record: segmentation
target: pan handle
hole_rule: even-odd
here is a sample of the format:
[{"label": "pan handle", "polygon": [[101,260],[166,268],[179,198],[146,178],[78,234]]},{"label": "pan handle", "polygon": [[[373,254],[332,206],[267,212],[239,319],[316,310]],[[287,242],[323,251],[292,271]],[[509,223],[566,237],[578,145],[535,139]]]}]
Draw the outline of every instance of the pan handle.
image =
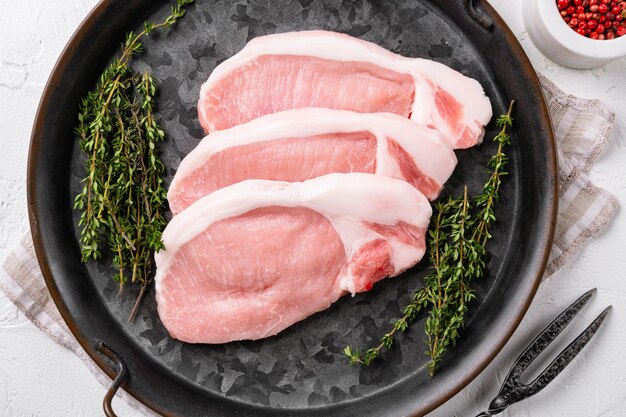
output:
[{"label": "pan handle", "polygon": [[128,372],[126,364],[121,357],[104,343],[100,342],[97,348],[97,351],[108,358],[113,362],[114,362],[117,368],[117,374],[106,394],[103,401],[103,409],[106,417],[117,417],[117,415],[112,408],[112,401],[117,391]]},{"label": "pan handle", "polygon": [[483,29],[488,30],[493,26],[493,19],[488,15],[484,12],[478,9],[475,4],[475,0],[464,0],[465,11],[469,16],[471,18],[483,28]]}]

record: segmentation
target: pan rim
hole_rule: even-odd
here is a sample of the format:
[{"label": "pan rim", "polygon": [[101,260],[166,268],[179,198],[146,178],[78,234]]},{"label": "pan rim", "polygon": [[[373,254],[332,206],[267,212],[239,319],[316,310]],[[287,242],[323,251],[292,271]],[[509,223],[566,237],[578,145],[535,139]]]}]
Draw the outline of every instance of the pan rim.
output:
[{"label": "pan rim", "polygon": [[[522,304],[518,306],[509,328],[505,331],[494,335],[495,340],[490,343],[492,349],[478,362],[473,364],[462,378],[458,378],[456,383],[448,387],[434,400],[429,403],[418,405],[412,414],[416,416],[423,415],[439,407],[459,392],[480,374],[497,355],[512,336],[524,317],[537,291],[549,257],[555,231],[558,208],[558,177],[556,143],[544,96],[541,90],[539,80],[525,52],[508,26],[488,2],[480,0],[480,5],[501,29],[512,47],[517,53],[522,64],[534,80],[534,86],[541,100],[538,104],[540,117],[549,128],[545,133],[548,139],[550,180],[552,180],[552,192],[547,196],[545,205],[549,207],[548,220],[539,232],[544,244],[540,254],[541,262],[537,263],[528,274],[533,276],[533,280]],[[45,282],[62,317],[81,346],[95,363],[111,378],[115,376],[114,372],[81,333],[55,282],[44,246],[43,233],[38,220],[39,206],[36,195],[37,163],[43,132],[44,119],[51,97],[52,91],[58,83],[72,52],[82,42],[85,33],[116,0],[100,0],[75,31],[56,62],[47,81],[38,106],[32,131],[28,155],[27,178],[27,197],[30,228],[36,254]],[[131,388],[124,384],[125,391],[151,409],[166,416],[172,415],[159,404],[154,403]]]}]

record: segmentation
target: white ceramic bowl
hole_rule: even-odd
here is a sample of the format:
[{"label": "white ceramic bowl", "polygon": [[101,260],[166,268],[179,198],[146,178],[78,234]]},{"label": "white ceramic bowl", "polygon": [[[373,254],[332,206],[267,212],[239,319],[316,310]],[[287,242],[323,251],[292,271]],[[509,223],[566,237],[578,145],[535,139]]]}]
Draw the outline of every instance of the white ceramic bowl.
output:
[{"label": "white ceramic bowl", "polygon": [[535,45],[545,56],[555,62],[568,67],[582,69],[595,68],[606,64],[616,59],[626,55],[626,35],[612,40],[594,40],[578,34],[567,25],[561,16],[557,7],[556,0],[523,0],[522,13],[527,32]]}]

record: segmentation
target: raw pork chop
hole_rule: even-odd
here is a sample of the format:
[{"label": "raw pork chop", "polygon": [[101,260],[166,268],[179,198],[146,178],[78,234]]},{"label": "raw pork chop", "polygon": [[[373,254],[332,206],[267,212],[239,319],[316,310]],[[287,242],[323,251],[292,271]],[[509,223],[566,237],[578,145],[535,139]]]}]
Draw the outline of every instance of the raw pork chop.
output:
[{"label": "raw pork chop", "polygon": [[361,173],[331,174],[299,183],[280,182],[264,180],[247,180],[222,189],[202,198],[173,218],[163,233],[165,249],[156,254],[156,296],[160,318],[172,337],[191,343],[222,343],[235,340],[258,339],[273,335],[314,313],[325,309],[348,291],[353,294],[371,289],[374,283],[388,276],[394,276],[411,267],[421,259],[425,250],[425,236],[431,212],[428,200],[409,183],[387,177]]},{"label": "raw pork chop", "polygon": [[389,113],[358,113],[350,111],[312,108],[290,110],[263,116],[250,122],[210,134],[182,161],[169,189],[168,198],[172,212],[176,214],[198,199],[216,190],[246,179],[263,179],[289,181],[301,181],[330,173],[362,172],[390,176],[408,181],[430,199],[435,199],[454,169],[457,161],[454,153],[438,131],[418,125],[403,117]]},{"label": "raw pork chop", "polygon": [[443,133],[453,148],[466,148],[481,142],[484,132],[483,126],[488,123],[492,115],[490,102],[479,83],[444,65],[430,60],[404,57],[393,53],[377,45],[344,34],[322,31],[306,31],[270,35],[254,38],[237,54],[218,65],[202,87],[198,107],[200,122],[207,132],[224,129],[246,122],[263,115],[293,108],[306,107],[323,107],[364,112],[393,112],[438,130]]}]

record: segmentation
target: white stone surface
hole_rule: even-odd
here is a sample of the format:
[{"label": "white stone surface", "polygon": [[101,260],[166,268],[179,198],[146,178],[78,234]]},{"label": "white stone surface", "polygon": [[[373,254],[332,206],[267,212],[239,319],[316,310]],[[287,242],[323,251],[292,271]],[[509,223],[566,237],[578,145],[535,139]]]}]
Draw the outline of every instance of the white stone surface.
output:
[{"label": "white stone surface", "polygon": [[[625,279],[626,216],[621,211],[610,228],[583,251],[577,262],[554,276],[542,285],[523,323],[497,359],[468,387],[429,417],[471,417],[484,409],[495,394],[511,363],[519,352],[553,317],[586,289],[598,286],[598,295],[566,334],[557,340],[559,351],[567,340],[575,335],[607,304],[613,304],[614,309],[605,326],[585,350],[553,384],[530,400],[513,407],[501,416],[584,417],[614,417],[626,415],[626,283]],[[27,228],[25,193],[26,159],[31,128],[40,95],[55,61],[74,30],[95,4],[97,0],[24,0],[19,2],[0,1],[0,168],[0,259],[4,258],[10,247]],[[48,338],[23,317],[0,291],[0,416],[102,416],[100,403],[105,391],[77,357]],[[528,38],[522,23],[520,1],[492,0],[493,4],[515,32],[537,69],[573,94],[602,100],[617,114],[614,145],[593,168],[592,177],[595,182],[616,194],[622,205],[626,203],[626,58],[599,69],[584,71],[566,69],[550,62],[537,51]],[[113,403],[120,416],[137,416],[137,412],[118,400]]]}]

